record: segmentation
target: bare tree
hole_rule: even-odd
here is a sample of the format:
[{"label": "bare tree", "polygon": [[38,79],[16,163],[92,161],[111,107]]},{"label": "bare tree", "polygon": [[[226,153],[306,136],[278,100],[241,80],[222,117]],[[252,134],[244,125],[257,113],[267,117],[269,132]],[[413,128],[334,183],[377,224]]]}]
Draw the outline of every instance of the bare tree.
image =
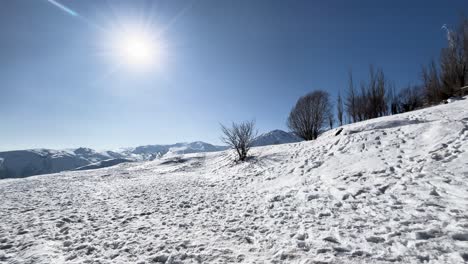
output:
[{"label": "bare tree", "polygon": [[443,98],[440,80],[436,65],[432,60],[428,68],[422,66],[422,75],[423,87],[426,100],[428,104],[439,103]]},{"label": "bare tree", "polygon": [[459,26],[454,31],[444,26],[447,31],[447,35],[448,47],[441,50],[440,65],[440,76],[442,87],[442,100],[454,95],[457,89],[468,84],[468,18],[463,18]]},{"label": "bare tree", "polygon": [[362,121],[368,119],[367,112],[368,114],[368,109],[370,108],[369,97],[367,89],[367,86],[364,81],[360,81],[360,94],[357,94],[355,101],[355,112],[357,119],[357,121]]},{"label": "bare tree", "polygon": [[291,111],[287,123],[288,127],[298,136],[306,140],[312,140],[317,138],[320,133],[324,130],[331,115],[331,105],[328,92],[318,90],[299,98],[296,104]]},{"label": "bare tree", "polygon": [[333,129],[334,119],[334,117],[331,110],[328,117],[329,130],[330,128],[330,130]]},{"label": "bare tree", "polygon": [[369,82],[360,81],[360,91],[358,91],[354,88],[354,84],[351,72],[349,75],[349,89],[345,104],[348,115],[355,122],[383,116],[388,114],[388,98],[390,82],[386,79],[382,69],[377,67],[377,71],[371,64],[369,72]]},{"label": "bare tree", "polygon": [[349,88],[348,93],[345,104],[350,123],[352,122],[356,122],[358,118],[357,117],[357,104],[356,106],[357,96],[356,91],[354,87],[354,83],[351,69],[349,72],[349,77],[348,81],[349,83],[348,90]]},{"label": "bare tree", "polygon": [[387,102],[386,103],[388,81],[387,81],[381,68],[375,69],[372,64],[370,67],[370,79],[369,83],[367,87],[366,95],[367,99],[363,101],[369,102],[368,103],[365,115],[366,119],[374,118],[383,116],[388,113]]},{"label": "bare tree", "polygon": [[343,125],[343,102],[341,96],[341,92],[338,93],[337,104],[337,116],[340,127],[341,126]]},{"label": "bare tree", "polygon": [[225,126],[221,124],[221,128],[223,135],[221,138],[223,142],[235,150],[238,155],[239,161],[245,161],[248,156],[248,152],[252,146],[253,142],[257,135],[257,132],[255,128],[255,121],[245,121],[247,122],[236,123],[232,123],[232,126],[230,128]]},{"label": "bare tree", "polygon": [[400,100],[397,93],[396,92],[395,87],[393,84],[389,90],[390,111],[391,116],[392,115],[400,113]]},{"label": "bare tree", "polygon": [[406,112],[415,110],[423,106],[423,103],[422,88],[418,86],[408,86],[400,91],[398,95],[399,100],[400,104],[399,107],[401,110],[401,112]]}]

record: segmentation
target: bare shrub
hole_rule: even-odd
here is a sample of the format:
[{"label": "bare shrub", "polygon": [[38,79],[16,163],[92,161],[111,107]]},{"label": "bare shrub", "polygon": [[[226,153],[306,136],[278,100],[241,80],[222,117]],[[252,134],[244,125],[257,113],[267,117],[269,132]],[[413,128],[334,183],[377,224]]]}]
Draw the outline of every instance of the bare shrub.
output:
[{"label": "bare shrub", "polygon": [[239,123],[232,123],[232,127],[227,127],[221,124],[221,128],[223,135],[221,138],[223,142],[235,150],[238,155],[238,161],[245,161],[248,156],[248,152],[252,146],[253,142],[257,135],[257,132],[255,128],[255,121],[246,121]]}]

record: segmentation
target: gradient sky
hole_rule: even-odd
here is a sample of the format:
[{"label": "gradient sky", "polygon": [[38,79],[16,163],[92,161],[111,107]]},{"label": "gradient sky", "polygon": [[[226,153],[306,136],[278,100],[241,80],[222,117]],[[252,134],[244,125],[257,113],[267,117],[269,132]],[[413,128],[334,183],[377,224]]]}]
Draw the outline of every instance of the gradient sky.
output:
[{"label": "gradient sky", "polygon": [[[286,128],[285,122],[291,108],[299,96],[316,89],[325,89],[335,96],[339,89],[346,90],[348,69],[352,67],[356,79],[366,78],[369,64],[381,66],[388,77],[399,87],[419,81],[421,66],[438,57],[440,49],[446,45],[445,32],[440,28],[444,24],[455,26],[462,13],[468,11],[468,0],[440,1],[357,1],[216,0],[101,1],[67,0],[59,1],[80,15],[72,16],[45,0],[3,0],[0,5],[0,150],[32,148],[61,148],[85,146],[99,149],[200,140],[219,144],[219,123],[255,119],[260,132]],[[164,29],[162,36],[167,46],[167,57],[160,70],[139,72],[115,67],[103,48],[109,41],[103,32],[125,23],[139,23],[148,22],[157,33]]]}]

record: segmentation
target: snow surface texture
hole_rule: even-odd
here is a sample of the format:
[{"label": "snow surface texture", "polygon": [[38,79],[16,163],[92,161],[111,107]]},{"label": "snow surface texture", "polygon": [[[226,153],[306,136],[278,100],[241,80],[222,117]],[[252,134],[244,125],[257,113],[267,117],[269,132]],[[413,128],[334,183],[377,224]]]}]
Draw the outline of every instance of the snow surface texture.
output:
[{"label": "snow surface texture", "polygon": [[97,170],[66,172],[58,174],[0,181],[2,200],[0,204],[0,262],[11,263],[318,263],[464,263],[468,260],[468,101],[464,100],[445,105],[344,126],[343,132],[335,137],[336,130],[329,131],[315,141],[254,148],[249,162],[235,164],[232,160],[235,154],[231,151],[173,156],[152,161],[120,164],[116,166]]}]

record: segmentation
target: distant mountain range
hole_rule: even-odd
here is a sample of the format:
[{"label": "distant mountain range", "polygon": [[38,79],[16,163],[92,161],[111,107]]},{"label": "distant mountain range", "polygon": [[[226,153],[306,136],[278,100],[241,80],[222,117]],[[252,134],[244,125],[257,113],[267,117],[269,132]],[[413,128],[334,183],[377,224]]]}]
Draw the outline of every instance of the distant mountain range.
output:
[{"label": "distant mountain range", "polygon": [[[125,148],[114,151],[98,151],[88,148],[67,149],[63,150],[41,149],[21,150],[0,152],[0,179],[5,178],[20,178],[34,175],[54,173],[69,170],[81,170],[94,169],[112,166],[125,162],[129,162],[151,160],[164,156],[206,152],[212,152],[225,150],[229,147],[223,146],[218,146],[199,141],[187,143],[179,143],[168,145],[152,145],[140,146],[132,148]],[[297,142],[301,140],[293,134],[278,130],[274,130],[257,137],[254,142],[254,146],[261,146]]]},{"label": "distant mountain range", "polygon": [[290,132],[286,132],[281,130],[275,130],[259,135],[254,141],[253,146],[261,146],[272,145],[289,143],[293,143],[302,141],[302,139],[298,137],[294,134]]},{"label": "distant mountain range", "polygon": [[224,150],[228,147],[220,146],[215,146],[208,143],[200,142],[193,142],[189,143],[180,143],[169,145],[153,145],[141,146],[133,148],[126,148],[115,151],[105,151],[99,152],[89,148],[82,148],[61,150],[43,149],[22,150],[12,151],[0,152],[0,178],[20,178],[34,175],[54,173],[69,170],[80,170],[101,168],[115,165],[125,162],[129,162],[151,160],[167,155],[177,155],[189,153],[209,152]]},{"label": "distant mountain range", "polygon": [[87,148],[79,148],[75,149],[60,150],[42,149],[23,150],[0,152],[0,178],[14,178],[25,177],[33,175],[52,173],[68,170],[84,166],[104,160],[110,160],[123,157],[120,153],[109,151],[100,152]]}]

